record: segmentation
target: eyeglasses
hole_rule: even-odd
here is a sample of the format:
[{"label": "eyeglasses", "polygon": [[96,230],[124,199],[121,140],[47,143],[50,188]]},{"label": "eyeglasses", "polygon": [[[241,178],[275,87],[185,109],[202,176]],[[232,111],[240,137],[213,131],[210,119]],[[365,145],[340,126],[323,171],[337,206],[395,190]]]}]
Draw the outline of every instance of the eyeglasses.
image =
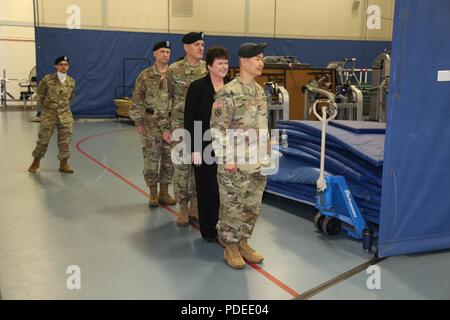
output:
[{"label": "eyeglasses", "polygon": [[67,66],[70,64],[66,63],[59,63],[58,66]]}]

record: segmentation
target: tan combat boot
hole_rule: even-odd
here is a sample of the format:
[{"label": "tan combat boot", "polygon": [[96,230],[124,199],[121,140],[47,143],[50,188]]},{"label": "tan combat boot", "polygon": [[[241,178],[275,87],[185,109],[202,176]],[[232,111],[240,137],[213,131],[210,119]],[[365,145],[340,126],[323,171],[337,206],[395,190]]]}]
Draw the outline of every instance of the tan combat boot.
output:
[{"label": "tan combat boot", "polygon": [[40,158],[34,158],[33,162],[29,168],[28,167],[28,171],[32,173],[36,173],[38,168],[39,168],[40,164]]},{"label": "tan combat boot", "polygon": [[187,201],[182,201],[184,202],[180,202],[180,208],[178,214],[177,212],[176,222],[177,226],[188,226],[189,224],[189,218],[188,205]]},{"label": "tan combat boot", "polygon": [[239,247],[237,243],[232,243],[226,245],[224,253],[224,259],[228,266],[235,269],[244,269],[246,264],[241,255],[239,252]]},{"label": "tan combat boot", "polygon": [[159,205],[158,198],[157,185],[156,185],[148,187],[150,188],[150,189],[149,207],[158,207]]},{"label": "tan combat boot", "polygon": [[264,259],[264,257],[249,246],[247,242],[247,239],[242,239],[239,243],[239,251],[244,260],[245,260],[250,263],[255,264],[261,263]]},{"label": "tan combat boot", "polygon": [[169,195],[168,190],[168,184],[160,184],[159,201],[160,204],[163,205],[174,205],[176,204],[176,200]]},{"label": "tan combat boot", "polygon": [[190,201],[189,212],[189,219],[194,220],[192,221],[197,221],[199,220],[198,211],[198,206],[197,199],[196,197],[192,197]]},{"label": "tan combat boot", "polygon": [[62,159],[64,160],[60,160],[60,164],[59,171],[65,173],[73,173],[74,171],[68,163],[67,161],[69,160],[65,159]]}]

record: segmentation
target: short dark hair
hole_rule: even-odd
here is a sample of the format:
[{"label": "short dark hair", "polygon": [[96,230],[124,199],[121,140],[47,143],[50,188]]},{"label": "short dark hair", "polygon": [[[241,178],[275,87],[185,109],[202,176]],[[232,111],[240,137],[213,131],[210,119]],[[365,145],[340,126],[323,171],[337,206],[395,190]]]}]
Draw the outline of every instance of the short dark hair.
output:
[{"label": "short dark hair", "polygon": [[206,61],[207,65],[212,66],[214,62],[215,59],[224,59],[228,60],[228,52],[226,48],[218,46],[213,46],[209,48],[206,55]]}]

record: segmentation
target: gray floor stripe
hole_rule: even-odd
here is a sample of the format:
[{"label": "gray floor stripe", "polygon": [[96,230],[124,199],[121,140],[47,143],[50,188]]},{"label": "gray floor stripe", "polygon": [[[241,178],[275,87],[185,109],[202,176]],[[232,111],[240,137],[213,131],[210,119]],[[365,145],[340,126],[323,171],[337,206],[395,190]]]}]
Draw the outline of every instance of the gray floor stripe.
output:
[{"label": "gray floor stripe", "polygon": [[318,286],[307,291],[292,299],[295,300],[307,300],[329,288],[334,286],[345,280],[346,280],[363,271],[367,269],[369,266],[377,264],[387,258],[374,258],[334,278],[328,281],[323,283]]}]

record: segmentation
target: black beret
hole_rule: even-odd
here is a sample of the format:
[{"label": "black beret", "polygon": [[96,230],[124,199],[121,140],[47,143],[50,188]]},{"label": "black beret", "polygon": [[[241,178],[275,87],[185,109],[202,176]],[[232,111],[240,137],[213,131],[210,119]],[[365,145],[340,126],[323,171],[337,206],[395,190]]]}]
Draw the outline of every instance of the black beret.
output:
[{"label": "black beret", "polygon": [[259,43],[261,44],[253,43],[243,43],[240,47],[238,53],[239,57],[245,58],[249,58],[254,57],[262,53],[267,45],[267,43]]},{"label": "black beret", "polygon": [[191,44],[197,42],[195,41],[203,40],[204,36],[205,36],[203,32],[190,32],[192,33],[185,34],[182,39],[182,43],[187,44]]},{"label": "black beret", "polygon": [[165,48],[170,49],[170,42],[168,41],[163,41],[156,43],[153,47],[153,51],[156,51],[161,48]]},{"label": "black beret", "polygon": [[69,58],[66,56],[62,56],[57,58],[56,59],[54,64],[56,65],[63,61],[67,61],[65,62],[69,63]]}]

